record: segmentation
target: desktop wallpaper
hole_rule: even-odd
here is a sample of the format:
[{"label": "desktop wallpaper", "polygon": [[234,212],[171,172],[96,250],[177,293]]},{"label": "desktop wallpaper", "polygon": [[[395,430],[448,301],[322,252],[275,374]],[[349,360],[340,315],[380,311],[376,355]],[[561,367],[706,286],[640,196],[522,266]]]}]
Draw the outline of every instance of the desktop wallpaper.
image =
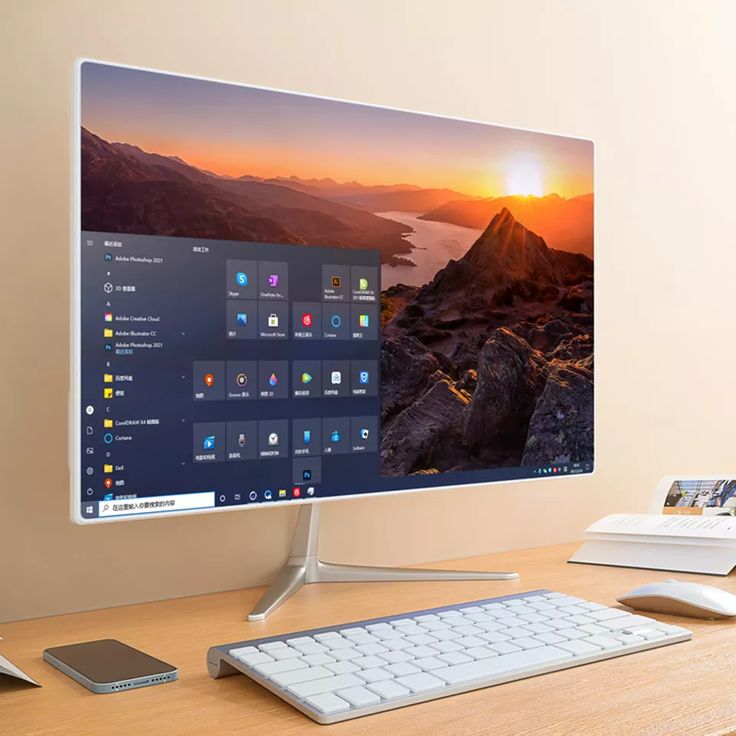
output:
[{"label": "desktop wallpaper", "polygon": [[233,240],[377,249],[381,258],[381,474],[391,476],[593,461],[593,145],[589,141],[87,62],[81,72],[81,224],[83,230]]}]

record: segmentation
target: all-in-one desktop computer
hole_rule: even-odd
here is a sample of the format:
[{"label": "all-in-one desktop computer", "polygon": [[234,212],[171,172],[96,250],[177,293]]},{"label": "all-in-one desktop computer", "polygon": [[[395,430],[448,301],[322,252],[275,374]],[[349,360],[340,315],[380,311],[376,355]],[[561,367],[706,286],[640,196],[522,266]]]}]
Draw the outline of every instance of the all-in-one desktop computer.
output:
[{"label": "all-in-one desktop computer", "polygon": [[[300,505],[291,558],[250,618],[264,618],[304,583],[335,580],[508,579],[515,574],[411,570],[324,564],[317,557],[318,511],[322,500],[591,473],[594,465],[593,334],[593,147],[591,141],[87,61],[78,70],[79,117],[74,139],[77,168],[73,258],[72,515],[79,524],[294,504]],[[547,591],[213,648],[208,659],[213,676],[242,671],[319,721],[329,722],[684,638],[684,629],[651,629],[655,622]]]}]

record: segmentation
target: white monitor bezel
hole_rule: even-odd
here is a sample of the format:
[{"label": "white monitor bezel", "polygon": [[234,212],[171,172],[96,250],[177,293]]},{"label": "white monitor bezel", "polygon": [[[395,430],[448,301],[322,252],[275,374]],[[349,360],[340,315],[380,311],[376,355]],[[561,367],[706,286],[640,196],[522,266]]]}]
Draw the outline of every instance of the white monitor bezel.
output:
[{"label": "white monitor bezel", "polygon": [[[70,254],[71,277],[70,282],[70,386],[68,408],[68,461],[70,476],[70,517],[74,523],[82,525],[131,521],[167,517],[282,507],[294,507],[305,503],[326,502],[478,487],[492,485],[526,483],[555,479],[588,479],[596,474],[597,440],[597,390],[593,381],[593,449],[592,470],[572,475],[556,475],[381,491],[368,491],[337,496],[279,500],[198,509],[157,512],[100,518],[84,518],[81,513],[82,498],[81,449],[81,233],[81,149],[79,135],[81,123],[81,72],[83,64],[90,63],[185,78],[345,103],[458,121],[573,139],[592,143],[594,194],[597,188],[595,142],[588,138],[475,120],[324,96],[175,72],[96,59],[80,57],[76,60],[74,70],[74,98],[71,137],[72,154],[71,181],[72,200]],[[597,307],[597,292],[594,288],[593,330],[595,335]],[[596,208],[594,203],[593,221],[595,250]],[[595,280],[595,258],[593,264]]]}]

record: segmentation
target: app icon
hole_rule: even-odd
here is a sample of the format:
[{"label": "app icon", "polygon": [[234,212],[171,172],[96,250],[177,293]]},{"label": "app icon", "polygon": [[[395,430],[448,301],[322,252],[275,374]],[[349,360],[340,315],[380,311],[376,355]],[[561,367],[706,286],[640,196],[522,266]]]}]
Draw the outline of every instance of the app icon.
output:
[{"label": "app icon", "polygon": [[207,373],[203,376],[203,380],[205,384],[208,388],[213,386],[215,382],[215,377],[213,373]]},{"label": "app icon", "polygon": [[111,464],[104,464],[103,467],[103,472],[107,474],[111,474],[113,471],[113,465]]},{"label": "app icon", "polygon": [[113,437],[112,433],[106,433],[103,437],[104,442],[107,444],[111,444],[113,441]]},{"label": "app icon", "polygon": [[107,494],[104,494],[103,500],[106,501],[114,500],[113,499],[113,494],[111,493]]},{"label": "app icon", "polygon": [[303,327],[307,328],[311,328],[313,324],[313,315],[310,313],[303,313],[301,316],[301,323]]},{"label": "app icon", "polygon": [[113,314],[110,312],[105,312],[104,315],[104,321],[107,322],[112,322],[113,320]]},{"label": "app icon", "polygon": [[104,487],[108,489],[112,487],[113,486],[113,482],[112,478],[107,477],[109,478],[105,478],[103,483]]},{"label": "app icon", "polygon": [[302,472],[302,479],[305,481],[310,481],[312,478],[312,473],[311,469],[304,469]]},{"label": "app icon", "polygon": [[279,444],[279,437],[278,433],[274,432],[273,432],[268,435],[268,445],[274,447],[278,446]]},{"label": "app icon", "polygon": [[364,291],[368,290],[369,286],[367,278],[359,278],[359,290]]},{"label": "app icon", "polygon": [[272,492],[270,489],[266,489],[265,491],[264,489],[264,499],[267,500],[272,500]]},{"label": "app icon", "polygon": [[370,379],[369,372],[370,371],[364,370],[363,370],[359,372],[359,383],[362,384],[368,384]]},{"label": "app icon", "polygon": [[359,431],[359,435],[362,440],[368,440],[369,438],[370,432],[368,428],[361,428]]},{"label": "app icon", "polygon": [[339,431],[340,430],[333,430],[330,435],[330,441],[333,443],[339,443],[341,440],[341,435]]},{"label": "app icon", "polygon": [[104,345],[104,349],[107,353],[108,352],[112,351],[112,346],[109,342]]},{"label": "app icon", "polygon": [[113,375],[111,374],[103,374],[103,382],[106,383],[112,383],[113,381]]},{"label": "app icon", "polygon": [[236,273],[236,277],[235,278],[237,285],[244,287],[248,285],[248,277],[246,273],[241,271]]},{"label": "app icon", "polygon": [[306,490],[307,495],[309,496],[313,496],[315,492],[315,490],[314,486],[309,486]]},{"label": "app icon", "polygon": [[108,261],[112,261],[113,257],[111,253],[105,253],[104,256],[104,260],[110,262]]},{"label": "app icon", "polygon": [[292,490],[293,497],[297,498],[301,497],[301,490],[298,486],[294,486]]},{"label": "app icon", "polygon": [[104,388],[103,391],[103,398],[108,399],[114,398],[113,397],[113,389],[111,388]]},{"label": "app icon", "polygon": [[269,287],[273,288],[277,288],[279,284],[279,275],[277,274],[270,274],[268,277],[268,283]]},{"label": "app icon", "polygon": [[112,292],[114,287],[113,286],[110,282],[108,282],[104,284],[103,288],[104,292],[108,294]]},{"label": "app icon", "polygon": [[362,328],[368,328],[370,325],[370,319],[369,315],[365,314],[361,314],[360,316],[359,314],[359,326]]},{"label": "app icon", "polygon": [[214,450],[215,448],[216,440],[214,435],[208,435],[203,438],[202,444],[203,450]]},{"label": "app icon", "polygon": [[287,494],[287,493],[286,489],[282,489],[284,488],[278,490],[278,497],[281,498],[285,498]]},{"label": "app icon", "polygon": [[238,435],[238,446],[243,449],[246,445],[246,436],[243,432]]},{"label": "app icon", "polygon": [[339,276],[333,276],[331,279],[332,287],[335,288],[340,288],[341,286],[341,277]]},{"label": "app icon", "polygon": [[106,419],[103,419],[103,427],[106,428],[112,428],[113,426],[113,420],[108,418],[104,418]]},{"label": "app icon", "polygon": [[311,430],[307,429],[306,429],[304,430],[303,431],[303,444],[310,444],[311,442]]},{"label": "app icon", "polygon": [[301,380],[302,384],[306,385],[310,383],[313,379],[313,376],[307,372],[303,372],[301,375]]},{"label": "app icon", "polygon": [[271,312],[268,316],[267,324],[268,322],[268,327],[274,328],[278,328],[279,324],[279,319],[277,314]]},{"label": "app icon", "polygon": [[103,337],[108,338],[112,338],[114,334],[113,330],[109,328],[105,328],[103,331]]},{"label": "app icon", "polygon": [[342,382],[342,375],[341,371],[331,371],[331,385],[340,385]]},{"label": "app icon", "polygon": [[278,384],[278,378],[275,373],[272,373],[268,380],[268,384],[272,387],[276,387]]},{"label": "app icon", "polygon": [[236,315],[236,324],[239,326],[247,326],[248,322],[248,317],[247,313],[242,312],[238,312]]},{"label": "app icon", "polygon": [[337,314],[333,314],[330,319],[330,323],[331,325],[334,329],[338,329],[341,327],[342,321],[341,317]]},{"label": "app icon", "polygon": [[249,500],[252,501],[256,501],[257,499],[257,495],[256,491],[251,491],[249,494]]},{"label": "app icon", "polygon": [[247,386],[248,381],[248,377],[245,372],[241,372],[236,375],[236,384],[241,387]]}]

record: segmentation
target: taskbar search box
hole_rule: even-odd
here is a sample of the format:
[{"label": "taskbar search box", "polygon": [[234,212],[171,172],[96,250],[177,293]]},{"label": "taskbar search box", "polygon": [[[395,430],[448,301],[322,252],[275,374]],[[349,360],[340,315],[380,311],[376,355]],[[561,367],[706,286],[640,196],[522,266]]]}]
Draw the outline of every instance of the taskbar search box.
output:
[{"label": "taskbar search box", "polygon": [[215,492],[200,492],[186,494],[137,498],[115,499],[85,502],[82,503],[82,517],[86,519],[103,518],[110,518],[134,515],[142,515],[156,513],[205,509],[213,508],[215,504]]}]

